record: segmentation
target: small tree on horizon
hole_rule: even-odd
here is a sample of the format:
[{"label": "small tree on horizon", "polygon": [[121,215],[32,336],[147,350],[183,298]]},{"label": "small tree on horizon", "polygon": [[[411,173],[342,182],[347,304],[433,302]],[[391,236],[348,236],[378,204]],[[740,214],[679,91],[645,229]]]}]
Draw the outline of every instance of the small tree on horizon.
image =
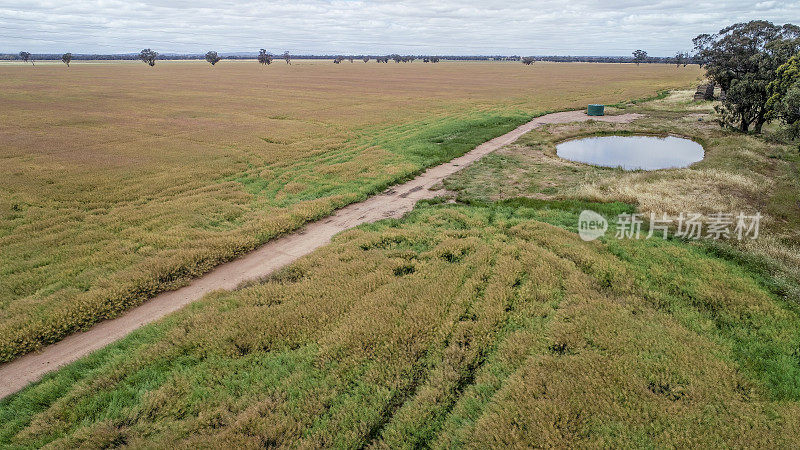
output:
[{"label": "small tree on horizon", "polygon": [[272,55],[267,52],[266,49],[260,49],[259,56],[258,54],[258,59],[259,63],[265,66],[271,64],[273,59]]},{"label": "small tree on horizon", "polygon": [[283,55],[284,59],[285,59],[286,63],[291,65],[291,57],[289,51],[285,51]]},{"label": "small tree on horizon", "polygon": [[19,57],[26,63],[30,61],[33,66],[35,66],[34,62],[35,61],[31,60],[31,53],[25,51],[21,51],[19,54]]},{"label": "small tree on horizon", "polygon": [[210,51],[205,54],[205,60],[208,62],[213,66],[221,60],[221,59],[216,51]]},{"label": "small tree on horizon", "polygon": [[535,58],[533,57],[523,57],[522,59],[521,57],[521,62],[525,65],[530,65],[534,64],[535,60]]},{"label": "small tree on horizon", "polygon": [[151,49],[147,48],[142,50],[139,55],[139,59],[150,66],[153,67],[157,58],[159,54]]},{"label": "small tree on horizon", "polygon": [[682,65],[685,67],[688,63],[689,56],[687,53],[679,52],[675,55],[674,59],[676,64],[676,67],[680,67]]},{"label": "small tree on horizon", "polygon": [[364,56],[362,59],[364,63],[368,63],[370,59],[370,57],[368,56]]},{"label": "small tree on horizon", "polygon": [[61,59],[63,63],[65,63],[68,68],[72,58],[72,54],[69,52],[63,54]]},{"label": "small tree on horizon", "polygon": [[642,62],[646,62],[648,55],[646,51],[639,49],[638,49],[633,52],[633,59],[637,66]]}]

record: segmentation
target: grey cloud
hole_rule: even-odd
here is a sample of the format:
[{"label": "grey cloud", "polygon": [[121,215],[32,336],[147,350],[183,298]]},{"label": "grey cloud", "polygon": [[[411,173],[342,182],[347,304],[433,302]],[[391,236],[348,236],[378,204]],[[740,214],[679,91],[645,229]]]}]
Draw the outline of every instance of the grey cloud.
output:
[{"label": "grey cloud", "polygon": [[129,52],[148,46],[163,52],[201,52],[212,48],[222,51],[250,51],[262,47],[277,51],[288,50],[298,53],[385,53],[389,52],[459,54],[513,53],[517,54],[626,55],[636,48],[642,48],[654,55],[668,55],[691,48],[691,38],[700,33],[713,32],[731,23],[761,18],[779,23],[800,21],[800,2],[764,1],[757,4],[746,1],[715,2],[676,0],[579,0],[567,3],[551,0],[533,2],[430,0],[391,1],[301,0],[292,2],[264,1],[249,2],[196,0],[192,1],[134,0],[51,1],[47,0],[12,1],[0,0],[0,51],[17,51],[24,48],[34,52]]}]

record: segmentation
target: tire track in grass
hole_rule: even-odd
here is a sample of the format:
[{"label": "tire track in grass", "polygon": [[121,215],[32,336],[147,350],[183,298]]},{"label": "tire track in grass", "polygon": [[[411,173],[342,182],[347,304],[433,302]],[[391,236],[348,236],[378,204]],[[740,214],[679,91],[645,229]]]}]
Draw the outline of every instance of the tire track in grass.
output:
[{"label": "tire track in grass", "polygon": [[[486,323],[486,340],[479,342],[472,359],[464,364],[465,369],[445,394],[446,398],[436,397],[428,400],[435,402],[425,415],[415,415],[416,411],[410,411],[406,424],[396,423],[388,436],[385,434],[377,447],[395,447],[410,444],[417,449],[440,445],[442,437],[445,430],[453,428],[458,421],[453,414],[462,416],[462,421],[469,418],[465,412],[464,397],[469,391],[473,400],[477,388],[475,382],[490,371],[498,364],[498,353],[509,339],[516,333],[521,333],[533,326],[541,328],[547,324],[568,288],[566,278],[559,278],[556,274],[571,273],[576,274],[575,268],[548,249],[529,244],[521,256],[515,256],[514,261],[520,263],[516,271],[509,271],[507,266],[496,271],[508,277],[500,284],[493,282],[491,286],[510,286],[511,292],[500,305],[503,311],[502,318],[492,323]],[[540,310],[532,316],[537,318],[536,325],[528,323],[518,323],[523,317],[523,311],[529,311],[532,307]],[[503,380],[515,372],[523,357],[516,366],[512,364],[498,382],[496,386],[492,386],[492,392],[496,392],[503,386]],[[541,272],[541,267],[558,267],[558,270],[547,272],[554,276],[548,277]],[[424,409],[425,404],[419,404],[417,410]],[[490,395],[482,404],[487,404],[491,399]],[[409,411],[416,406],[409,402]]]},{"label": "tire track in grass", "polygon": [[[410,445],[417,448],[427,447],[440,430],[446,418],[464,391],[474,383],[475,377],[486,362],[492,351],[497,331],[503,328],[514,308],[526,275],[523,267],[518,258],[508,252],[503,252],[486,264],[491,270],[482,275],[480,289],[455,322],[451,331],[443,342],[442,355],[423,389],[408,400],[377,439],[372,443],[371,447],[396,447],[402,445]],[[509,287],[511,292],[502,292]]]},{"label": "tire track in grass", "polygon": [[[472,289],[473,293],[462,306],[458,315],[451,320],[450,328],[443,342],[433,342],[422,359],[419,368],[415,367],[413,372],[423,376],[415,376],[408,389],[397,392],[395,397],[388,403],[382,412],[380,420],[373,425],[365,437],[363,448],[374,447],[380,440],[384,431],[394,418],[396,413],[402,409],[409,401],[413,401],[423,383],[429,381],[431,372],[441,365],[442,361],[437,361],[441,356],[442,350],[446,350],[446,344],[441,350],[435,351],[436,347],[453,339],[454,333],[459,324],[471,316],[470,312],[473,305],[483,299],[489,282],[489,277],[485,275],[477,280],[477,284]],[[494,256],[488,266],[491,274],[493,272],[495,259]],[[475,267],[466,281],[470,280],[481,267]]]},{"label": "tire track in grass", "polygon": [[571,262],[563,259],[547,248],[536,246],[536,253],[529,258],[530,267],[537,263],[555,268],[548,273],[559,276],[547,278],[540,270],[533,279],[527,271],[514,299],[514,306],[498,332],[498,336],[487,353],[486,361],[476,373],[474,382],[469,385],[455,401],[443,421],[435,439],[426,443],[427,448],[457,448],[465,445],[466,435],[506,383],[525,363],[534,352],[545,352],[550,338],[549,329],[555,314],[567,296],[570,286],[581,281],[589,281],[589,277],[578,271]]}]

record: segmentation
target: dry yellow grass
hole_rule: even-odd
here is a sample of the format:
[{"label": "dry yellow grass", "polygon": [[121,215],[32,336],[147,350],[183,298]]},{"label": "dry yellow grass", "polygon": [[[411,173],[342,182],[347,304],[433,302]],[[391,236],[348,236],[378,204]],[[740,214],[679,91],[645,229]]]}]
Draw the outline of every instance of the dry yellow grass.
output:
[{"label": "dry yellow grass", "polygon": [[305,62],[262,67],[255,62],[223,62],[214,67],[198,62],[161,62],[153,68],[133,63],[75,64],[71,67],[0,65],[0,193],[0,361],[7,360],[123,310],[270,239],[424,168],[453,157],[543,111],[579,107],[591,101],[610,102],[649,95],[660,89],[690,84],[699,71],[658,65],[541,64],[531,68],[516,64],[457,63],[393,65]]}]

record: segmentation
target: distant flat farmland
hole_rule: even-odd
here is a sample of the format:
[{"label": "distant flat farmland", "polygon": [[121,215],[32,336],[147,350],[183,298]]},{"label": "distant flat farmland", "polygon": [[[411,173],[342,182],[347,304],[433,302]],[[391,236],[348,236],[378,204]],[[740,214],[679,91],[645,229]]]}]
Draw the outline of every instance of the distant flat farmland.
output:
[{"label": "distant flat farmland", "polygon": [[542,113],[651,96],[664,89],[691,86],[701,74],[696,67],[678,68],[670,65],[554,64],[468,63],[410,64],[342,63],[296,61],[290,66],[279,60],[266,68],[253,61],[223,61],[214,67],[204,62],[159,62],[152,68],[140,63],[75,63],[69,68],[58,64],[0,64],[0,359],[6,361],[122,311],[304,223],[378,191],[429,166],[443,162]]}]

